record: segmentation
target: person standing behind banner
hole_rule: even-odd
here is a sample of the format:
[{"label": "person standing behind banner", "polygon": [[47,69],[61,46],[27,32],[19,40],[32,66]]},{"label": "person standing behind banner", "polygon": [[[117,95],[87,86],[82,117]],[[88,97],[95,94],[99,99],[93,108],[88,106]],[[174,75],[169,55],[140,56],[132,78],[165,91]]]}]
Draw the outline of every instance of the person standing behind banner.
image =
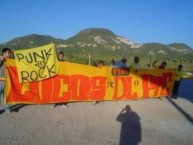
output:
[{"label": "person standing behind banner", "polygon": [[128,66],[126,65],[127,59],[124,57],[122,57],[120,61],[116,62],[115,62],[113,58],[112,60],[112,65],[113,65],[118,68],[126,68]]},{"label": "person standing behind banner", "polygon": [[161,63],[159,67],[159,69],[165,69],[167,65],[167,61],[166,63],[165,61]]},{"label": "person standing behind banner", "polygon": [[165,69],[167,65],[167,62],[163,61],[158,67],[156,65],[157,61],[155,61],[152,63],[152,67],[155,68],[161,69]]},{"label": "person standing behind banner", "polygon": [[[104,61],[103,60],[99,60],[97,64],[98,65],[96,66],[100,68],[104,66]],[[101,101],[95,101],[94,100],[93,105],[96,105],[98,103],[103,104],[103,103],[102,99]]]},{"label": "person standing behind banner", "polygon": [[180,86],[181,79],[183,75],[183,70],[182,72],[183,67],[184,66],[180,64],[179,66],[178,64],[178,67],[175,73],[176,77],[175,75],[175,79],[174,86],[172,92],[172,96],[171,97],[175,99],[177,99],[178,95],[179,86]]},{"label": "person standing behind banner", "polygon": [[[67,106],[68,108],[67,103],[56,103],[52,105],[51,108],[55,108],[57,106],[61,106],[63,108],[67,108]],[[60,51],[57,56],[59,62],[60,61],[62,61],[60,62],[65,61],[64,58],[64,53],[61,51]]]},{"label": "person standing behind banner", "polygon": [[[3,48],[2,51],[2,56],[0,56],[0,104],[2,104],[4,103],[2,103],[3,101],[4,100],[5,100],[4,96],[5,80],[5,69],[4,62],[5,62],[7,58],[11,58],[11,50],[8,48]],[[6,113],[9,113],[10,111],[10,105],[8,105],[4,104],[5,106],[4,110],[5,110]]]},{"label": "person standing behind banner", "polygon": [[[165,69],[167,65],[167,62],[163,61],[158,67],[156,65],[157,61],[155,61],[152,63],[152,67],[155,68],[161,69]],[[161,97],[157,97],[161,100],[163,99]]]},{"label": "person standing behind banner", "polygon": [[141,70],[141,66],[139,62],[139,57],[137,56],[134,57],[134,61],[131,65],[130,68],[134,70],[135,70],[136,73],[140,68]]}]

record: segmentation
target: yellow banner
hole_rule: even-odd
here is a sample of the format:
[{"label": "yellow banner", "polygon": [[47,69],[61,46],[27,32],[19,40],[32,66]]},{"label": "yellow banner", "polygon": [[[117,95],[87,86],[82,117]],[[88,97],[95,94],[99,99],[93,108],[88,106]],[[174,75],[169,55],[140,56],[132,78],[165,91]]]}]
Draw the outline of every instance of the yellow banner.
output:
[{"label": "yellow banner", "polygon": [[41,81],[22,83],[21,84],[18,80],[17,68],[14,60],[6,60],[6,69],[7,73],[6,80],[6,89],[7,103],[10,104],[22,103],[39,104],[53,103],[62,102],[85,101],[117,100],[143,99],[147,98],[158,97],[164,97],[170,95],[172,91],[174,80],[174,71],[169,69],[151,69],[135,71],[131,70],[128,68],[112,68],[108,66],[101,67],[102,68],[79,64],[66,62],[59,62],[59,71],[57,76],[47,79]]},{"label": "yellow banner", "polygon": [[20,82],[31,82],[38,81],[53,77],[54,76],[58,74],[58,70],[57,59],[55,51],[55,46],[52,42],[52,44],[50,44],[39,47],[29,49],[21,50],[14,51],[14,56],[16,63],[18,73],[19,81]]}]

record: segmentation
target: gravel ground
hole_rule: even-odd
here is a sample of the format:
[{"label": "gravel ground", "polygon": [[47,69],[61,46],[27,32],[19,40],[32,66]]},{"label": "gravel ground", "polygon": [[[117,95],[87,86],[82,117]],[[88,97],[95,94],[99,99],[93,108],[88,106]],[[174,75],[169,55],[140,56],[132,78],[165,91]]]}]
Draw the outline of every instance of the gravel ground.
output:
[{"label": "gravel ground", "polygon": [[[123,144],[132,145],[193,145],[193,106],[191,101],[183,98],[179,98],[175,100],[168,98],[158,99],[157,97],[152,99],[145,99],[134,101],[135,100],[125,101],[112,101],[104,102],[104,104],[99,104],[93,105],[92,102],[83,102],[69,103],[67,108],[63,108],[59,106],[53,109],[52,110],[51,105],[34,105],[18,106],[10,113],[4,113],[1,109],[0,114],[0,145],[62,145],[60,144],[69,145],[125,145]],[[120,114],[121,110],[127,105],[133,110],[129,112],[124,111]]]}]

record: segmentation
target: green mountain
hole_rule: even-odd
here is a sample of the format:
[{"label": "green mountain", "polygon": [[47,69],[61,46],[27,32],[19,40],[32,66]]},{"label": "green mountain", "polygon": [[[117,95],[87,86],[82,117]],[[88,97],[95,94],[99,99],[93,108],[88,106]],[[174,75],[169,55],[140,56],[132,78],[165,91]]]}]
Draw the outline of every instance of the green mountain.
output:
[{"label": "green mountain", "polygon": [[182,49],[187,50],[185,49],[189,50],[187,49],[192,50],[192,48],[187,45],[183,43],[173,43],[169,44],[166,46],[171,47],[181,50]]},{"label": "green mountain", "polygon": [[130,62],[132,62],[135,55],[139,56],[142,61],[142,62],[147,63],[156,59],[162,61],[166,60],[169,61],[174,61],[172,60],[179,61],[191,61],[193,58],[193,51],[188,45],[179,43],[175,43],[167,45],[165,45],[158,43],[154,43],[138,44],[130,41],[126,38],[119,36],[115,34],[111,31],[107,29],[93,28],[89,29],[86,29],[81,31],[76,35],[66,40],[67,47],[63,50],[65,51],[69,50],[68,53],[72,53],[73,49],[74,50],[73,54],[70,54],[78,58],[82,57],[82,58],[86,57],[86,60],[88,60],[88,56],[90,53],[94,61],[99,59],[103,59],[108,63],[110,63],[110,60],[113,58],[117,60],[121,58],[122,56],[127,57]]},{"label": "green mountain", "polygon": [[165,59],[169,60],[174,59],[182,59],[191,60],[193,57],[193,51],[188,45],[180,43],[173,43],[168,45],[164,45],[159,43],[145,43],[147,44],[143,44],[139,49],[142,55],[148,54],[146,55],[151,55],[157,58],[158,59]]},{"label": "green mountain", "polygon": [[15,50],[20,49],[31,48],[43,45],[50,43],[55,43],[58,51],[63,51],[65,54],[66,60],[73,62],[84,63],[84,64],[88,63],[88,59],[90,56],[92,63],[102,58],[108,65],[111,61],[111,59],[119,60],[122,56],[128,58],[128,63],[132,62],[135,55],[139,56],[142,63],[146,64],[152,62],[153,60],[157,60],[164,61],[162,60],[173,61],[181,61],[179,62],[192,61],[193,59],[193,49],[188,46],[188,45],[180,43],[174,43],[165,45],[158,43],[150,43],[140,44],[130,41],[126,38],[115,34],[111,31],[107,29],[101,28],[92,28],[86,29],[81,31],[74,36],[66,40],[61,39],[57,39],[53,37],[45,35],[39,35],[35,34],[29,35],[22,37],[16,38],[4,44],[0,44],[0,50],[4,47],[8,47]]},{"label": "green mountain", "polygon": [[81,31],[76,35],[66,40],[66,43],[68,47],[65,48],[65,51],[68,51],[68,53],[73,53],[74,55],[76,54],[75,58],[81,58],[79,57],[85,58],[85,62],[90,54],[95,62],[96,60],[104,58],[107,62],[109,59],[109,61],[113,58],[118,58],[118,59],[125,54],[125,51],[128,55],[130,46],[123,42],[118,39],[122,38],[116,35],[111,31],[107,29],[99,28],[93,28],[89,29],[86,29]]},{"label": "green mountain", "polygon": [[115,51],[121,49],[127,50],[129,46],[125,43],[119,40],[119,39],[123,38],[114,34],[114,33],[107,29],[99,28],[92,28],[90,29],[86,29],[81,31],[76,35],[75,36],[70,38],[66,40],[66,44],[72,46],[72,47],[81,48],[85,50],[91,51],[89,50],[95,49],[95,51],[100,51],[104,52],[108,51]]},{"label": "green mountain", "polygon": [[16,38],[4,44],[2,44],[0,45],[0,49],[2,49],[4,47],[8,47],[15,50],[20,49],[24,49],[31,48],[43,45],[47,45],[46,44],[54,42],[55,43],[61,43],[65,40],[59,39],[57,39],[53,37],[46,35],[30,34],[32,35],[29,35],[21,37]]}]

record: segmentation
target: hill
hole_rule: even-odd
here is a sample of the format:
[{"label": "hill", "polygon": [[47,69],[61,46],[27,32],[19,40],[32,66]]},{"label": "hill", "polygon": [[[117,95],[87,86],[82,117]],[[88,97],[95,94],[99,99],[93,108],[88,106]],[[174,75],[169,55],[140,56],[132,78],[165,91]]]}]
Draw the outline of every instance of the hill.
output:
[{"label": "hill", "polygon": [[101,28],[92,28],[86,29],[81,31],[74,36],[66,40],[60,39],[55,38],[47,35],[43,35],[33,34],[21,37],[16,38],[4,44],[0,44],[0,50],[4,47],[8,47],[15,50],[20,49],[32,48],[50,43],[55,43],[57,47],[57,51],[61,51],[65,52],[66,59],[69,61],[83,63],[88,63],[88,57],[91,57],[92,62],[102,59],[107,63],[110,63],[111,59],[113,58],[118,60],[123,56],[127,58],[131,62],[134,56],[138,55],[143,63],[147,63],[152,61],[156,59],[160,60],[176,61],[185,62],[193,60],[193,50],[188,45],[181,43],[173,43],[166,45],[158,43],[151,43],[139,44],[131,41],[124,37],[115,34],[111,31],[107,29]]},{"label": "hill", "polygon": [[43,45],[45,45],[52,42],[57,43],[61,43],[65,40],[59,39],[57,39],[53,37],[46,35],[30,34],[32,35],[22,36],[24,37],[19,37],[7,42],[8,43],[2,44],[0,46],[1,50],[4,47],[8,47],[15,50],[20,49],[24,49],[31,48]]}]

